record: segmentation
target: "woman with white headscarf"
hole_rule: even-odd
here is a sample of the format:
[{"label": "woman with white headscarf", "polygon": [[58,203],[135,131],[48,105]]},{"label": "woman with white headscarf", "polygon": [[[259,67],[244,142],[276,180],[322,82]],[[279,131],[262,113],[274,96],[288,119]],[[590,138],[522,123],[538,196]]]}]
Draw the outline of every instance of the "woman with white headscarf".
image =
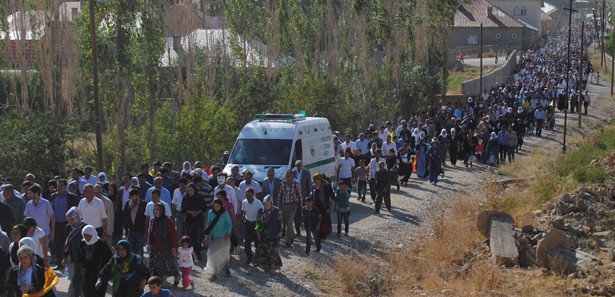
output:
[{"label": "woman with white headscarf", "polygon": [[87,225],[83,228],[82,233],[83,238],[79,252],[79,258],[84,276],[83,283],[83,290],[84,296],[104,297],[106,292],[106,284],[97,288],[96,285],[99,273],[109,261],[113,255],[109,245],[98,236],[95,228],[91,225]]},{"label": "woman with white headscarf", "polygon": [[188,177],[192,176],[192,171],[191,164],[189,161],[185,161],[183,164],[183,168],[180,174],[181,177]]},{"label": "woman with white headscarf", "polygon": [[445,162],[449,145],[450,142],[447,131],[446,129],[442,129],[440,134],[438,138],[439,146],[440,144],[441,156],[441,164],[445,166]]},{"label": "woman with white headscarf", "polygon": [[102,184],[103,188],[104,194],[107,195],[109,188],[109,182],[106,173],[102,172],[101,171],[98,175],[99,183]]}]

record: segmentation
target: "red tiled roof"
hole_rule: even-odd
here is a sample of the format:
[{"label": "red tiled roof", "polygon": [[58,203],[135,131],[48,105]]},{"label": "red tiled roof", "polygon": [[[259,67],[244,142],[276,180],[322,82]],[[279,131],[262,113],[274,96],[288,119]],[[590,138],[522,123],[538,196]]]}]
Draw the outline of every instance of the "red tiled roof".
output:
[{"label": "red tiled roof", "polygon": [[[454,27],[480,27],[481,23],[482,23],[484,27],[501,28],[514,27],[519,28],[524,26],[522,23],[496,7],[484,0],[472,0],[471,3],[459,7],[454,18]],[[491,16],[488,12],[491,6]]]}]

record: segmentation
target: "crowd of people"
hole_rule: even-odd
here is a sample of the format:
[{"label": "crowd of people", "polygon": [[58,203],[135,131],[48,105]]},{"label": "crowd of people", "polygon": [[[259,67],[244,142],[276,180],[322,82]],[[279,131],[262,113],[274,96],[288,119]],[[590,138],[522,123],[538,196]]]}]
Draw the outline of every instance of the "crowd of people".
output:
[{"label": "crowd of people", "polygon": [[[6,291],[10,297],[36,292],[41,296],[53,296],[55,271],[63,271],[70,279],[69,296],[104,296],[110,282],[113,296],[141,296],[147,284],[153,293],[170,291],[162,288],[163,280],[173,276],[173,285],[194,289],[194,282],[189,275],[197,262],[201,262],[210,280],[215,281],[220,274],[231,275],[231,259],[240,259],[239,250],[243,247],[245,264],[274,270],[281,267],[280,242],[283,238],[286,248],[293,249],[296,239],[304,232],[305,254],[309,255],[313,244],[318,254],[332,231],[339,237],[349,235],[352,189],[356,189],[358,202],[371,203],[376,214],[380,213],[383,204],[391,212],[391,186],[406,186],[413,172],[418,179],[426,179],[435,186],[448,166],[472,167],[477,163],[496,165],[515,161],[515,153],[522,149],[524,138],[530,136],[541,137],[543,129],[553,130],[555,110],[575,112],[578,94],[584,91],[585,114],[590,101],[585,88],[593,67],[577,45],[572,50],[572,66],[566,83],[566,68],[562,62],[567,52],[564,38],[552,37],[543,44],[519,55],[516,79],[489,88],[477,97],[469,97],[467,101],[428,107],[416,113],[377,127],[372,124],[357,136],[336,134],[334,145],[339,156],[337,176],[328,176],[305,169],[301,160],[295,162],[292,170],[284,171],[284,179],[278,179],[274,168],[268,168],[264,181],[252,180],[253,173],[235,166],[228,175],[217,164],[207,168],[200,162],[185,162],[177,172],[169,161],[142,165],[138,174],[125,173],[119,183],[109,180],[104,171],[94,175],[91,167],[73,168],[68,179],[55,169],[44,181],[28,173],[18,189],[11,178],[4,178],[0,193],[0,277],[9,280],[0,282],[0,291]],[[333,229],[333,217],[337,218],[337,229]],[[371,201],[366,202],[368,184]]]}]

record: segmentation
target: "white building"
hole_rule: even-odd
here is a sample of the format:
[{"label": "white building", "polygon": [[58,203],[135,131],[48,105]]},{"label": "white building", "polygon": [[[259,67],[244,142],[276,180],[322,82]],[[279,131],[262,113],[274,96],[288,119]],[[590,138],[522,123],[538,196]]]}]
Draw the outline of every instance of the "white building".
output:
[{"label": "white building", "polygon": [[513,17],[532,28],[540,32],[541,28],[541,9],[543,6],[543,0],[489,0],[493,5],[505,12],[509,15]]}]

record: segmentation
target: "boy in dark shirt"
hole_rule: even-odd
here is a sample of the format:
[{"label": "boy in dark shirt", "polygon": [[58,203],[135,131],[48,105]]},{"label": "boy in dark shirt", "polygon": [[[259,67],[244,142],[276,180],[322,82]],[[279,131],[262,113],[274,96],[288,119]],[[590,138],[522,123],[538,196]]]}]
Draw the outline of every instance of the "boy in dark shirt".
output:
[{"label": "boy in dark shirt", "polygon": [[313,196],[308,196],[305,200],[305,205],[302,209],[302,215],[304,222],[306,233],[306,255],[309,255],[310,250],[313,236],[316,244],[316,253],[320,252],[321,248],[321,244],[320,239],[318,236],[318,230],[320,229],[321,215],[320,210],[314,205]]}]

